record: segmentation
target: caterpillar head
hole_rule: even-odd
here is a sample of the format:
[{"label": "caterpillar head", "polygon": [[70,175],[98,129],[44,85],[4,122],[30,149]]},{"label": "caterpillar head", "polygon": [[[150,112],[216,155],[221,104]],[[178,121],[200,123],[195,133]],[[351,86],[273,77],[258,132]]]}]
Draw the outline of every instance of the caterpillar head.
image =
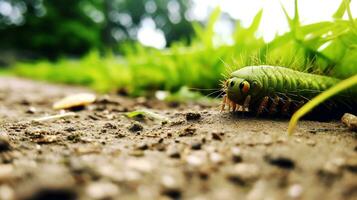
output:
[{"label": "caterpillar head", "polygon": [[256,81],[252,81],[241,78],[236,77],[232,77],[225,82],[226,93],[229,100],[230,100],[237,104],[241,105],[245,102],[244,101],[248,95],[254,95],[260,87],[260,83]]}]

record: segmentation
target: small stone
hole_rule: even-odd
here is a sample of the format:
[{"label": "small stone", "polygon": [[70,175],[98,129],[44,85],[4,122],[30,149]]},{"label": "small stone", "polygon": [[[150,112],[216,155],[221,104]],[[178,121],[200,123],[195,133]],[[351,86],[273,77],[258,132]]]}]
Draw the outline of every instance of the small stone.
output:
[{"label": "small stone", "polygon": [[321,170],[320,168],[317,172],[318,177],[319,177],[324,184],[328,186],[332,185],[335,180],[342,176],[342,170],[345,163],[345,159],[341,158],[335,158],[330,160],[328,160],[323,166]]},{"label": "small stone", "polygon": [[250,200],[254,200],[271,199],[276,199],[269,196],[267,189],[268,191],[268,185],[269,185],[266,181],[262,180],[259,180],[253,185],[251,190],[248,193],[245,199]]},{"label": "small stone", "polygon": [[222,137],[217,133],[213,132],[215,133],[212,133],[212,139],[215,140],[222,141]]},{"label": "small stone", "polygon": [[198,113],[197,113],[190,112],[186,114],[186,120],[188,121],[192,121],[197,120],[201,118],[201,115]]},{"label": "small stone", "polygon": [[198,155],[190,154],[192,155],[188,155],[185,160],[186,160],[187,163],[192,166],[195,167],[202,166],[200,165],[204,164],[205,160],[204,158]]},{"label": "small stone", "polygon": [[155,149],[159,151],[165,151],[167,146],[167,144],[163,143],[159,143],[161,142],[153,144],[152,148],[153,146],[153,149]]},{"label": "small stone", "polygon": [[194,135],[197,129],[191,126],[189,126],[185,128],[182,133],[179,134],[180,137],[186,136],[190,136]]},{"label": "small stone", "polygon": [[79,155],[92,154],[97,154],[101,152],[101,149],[99,145],[97,144],[93,144],[95,145],[85,146],[79,146],[75,148],[74,149],[75,153]]},{"label": "small stone", "polygon": [[259,174],[259,169],[255,164],[239,163],[237,164],[236,164],[228,170],[227,177],[229,180],[235,183],[237,183],[241,185],[244,185],[251,182],[255,180],[259,177],[260,173]]},{"label": "small stone", "polygon": [[71,132],[73,132],[77,130],[73,127],[68,127],[64,129],[64,131]]},{"label": "small stone", "polygon": [[103,127],[104,128],[111,129],[115,129],[118,127],[116,125],[108,122],[109,123],[105,123]]},{"label": "small stone", "polygon": [[205,165],[201,166],[198,170],[198,174],[200,179],[203,180],[208,180],[210,176],[212,173],[212,168],[208,165]]},{"label": "small stone", "polygon": [[346,163],[345,159],[337,157],[338,158],[334,158],[326,162],[324,166],[323,165],[323,170],[326,172],[333,174],[337,174],[336,175],[341,173],[342,168],[345,164]]},{"label": "small stone", "polygon": [[308,140],[307,143],[309,146],[315,146],[316,144],[317,143],[313,140]]},{"label": "small stone", "polygon": [[153,171],[154,170],[154,166],[153,163],[146,159],[142,158],[133,158],[128,160],[127,160],[126,164],[129,169],[133,169],[142,172],[149,173]]},{"label": "small stone", "polygon": [[110,199],[116,196],[118,196],[119,192],[120,192],[119,187],[114,184],[110,182],[106,182],[102,181],[104,182],[94,182],[87,186],[86,191],[87,195],[90,197],[94,199]]},{"label": "small stone", "polygon": [[295,165],[294,161],[289,158],[281,156],[275,156],[267,155],[263,158],[270,164],[281,168],[288,169],[294,169]]},{"label": "small stone", "polygon": [[355,158],[350,158],[348,159],[347,159],[345,163],[343,165],[346,169],[353,173],[357,173],[357,159]]},{"label": "small stone", "polygon": [[172,158],[180,158],[181,156],[181,155],[177,148],[174,147],[170,147],[167,152],[168,156]]},{"label": "small stone", "polygon": [[137,149],[142,150],[146,150],[150,147],[145,143],[142,143],[138,145],[137,148]]},{"label": "small stone", "polygon": [[298,184],[293,184],[295,185],[291,185],[288,190],[288,196],[293,199],[299,199],[301,197],[303,190],[302,186]]},{"label": "small stone", "polygon": [[31,141],[33,141],[39,144],[47,144],[57,142],[59,140],[58,136],[54,135],[41,135],[41,137],[35,138]]},{"label": "small stone", "polygon": [[0,188],[0,199],[5,200],[13,200],[15,196],[14,190],[9,186],[7,185],[1,185]]},{"label": "small stone", "polygon": [[0,167],[0,182],[3,183],[1,182],[6,182],[13,178],[14,169],[13,166],[10,164],[1,164]]},{"label": "small stone", "polygon": [[349,129],[353,131],[357,131],[357,116],[354,115],[349,113],[345,113],[341,119],[342,123],[344,123]]},{"label": "small stone", "polygon": [[115,136],[117,138],[122,138],[126,137],[126,135],[122,133],[118,132],[117,132]]},{"label": "small stone", "polygon": [[134,132],[138,132],[143,130],[143,126],[141,124],[137,123],[133,123],[129,128],[129,131]]},{"label": "small stone", "polygon": [[211,152],[213,153],[210,153],[209,157],[211,162],[216,164],[220,164],[223,163],[223,156],[220,154],[216,152]]},{"label": "small stone", "polygon": [[36,113],[37,109],[36,111],[36,108],[35,108],[31,106],[32,107],[29,107],[26,111],[26,113],[31,114],[32,114]]},{"label": "small stone", "polygon": [[161,180],[162,194],[169,197],[173,199],[180,199],[181,197],[181,191],[183,186],[182,181],[178,180],[178,177],[176,177],[169,175],[165,175],[163,176],[162,176]]},{"label": "small stone", "polygon": [[64,165],[52,164],[39,164],[37,168],[33,168],[32,176],[24,180],[24,183],[26,187],[15,187],[15,199],[60,199],[73,200],[77,199],[78,194],[75,188],[75,181],[72,175]]},{"label": "small stone", "polygon": [[136,170],[130,169],[132,170],[126,170],[123,172],[124,176],[124,180],[128,182],[129,183],[133,184],[137,184],[142,180],[143,176],[144,175],[140,172]]},{"label": "small stone", "polygon": [[8,151],[11,150],[11,144],[10,146],[8,135],[4,133],[0,133],[0,152]]},{"label": "small stone", "polygon": [[194,150],[200,150],[202,146],[203,145],[199,142],[193,142],[191,145],[191,149]]},{"label": "small stone", "polygon": [[166,175],[168,174],[161,176],[161,184],[164,188],[169,189],[167,188],[172,189],[176,189],[180,190],[183,185],[179,179],[178,177],[175,177],[171,175]]},{"label": "small stone", "polygon": [[74,141],[72,142],[77,142],[81,141],[81,137],[80,134],[71,134],[73,135],[68,135],[67,138],[67,140]]},{"label": "small stone", "polygon": [[242,162],[243,158],[242,160],[242,153],[240,148],[238,147],[232,147],[231,150],[232,158],[233,162],[237,163]]},{"label": "small stone", "polygon": [[141,150],[134,150],[130,152],[130,155],[137,157],[141,157],[144,156],[144,152]]},{"label": "small stone", "polygon": [[264,138],[262,142],[262,144],[269,146],[269,145],[273,144],[273,141],[271,137],[269,136],[268,136]]},{"label": "small stone", "polygon": [[161,193],[164,193],[162,194],[169,197],[173,199],[180,199],[181,197],[181,191],[173,189],[167,189],[165,190]]}]

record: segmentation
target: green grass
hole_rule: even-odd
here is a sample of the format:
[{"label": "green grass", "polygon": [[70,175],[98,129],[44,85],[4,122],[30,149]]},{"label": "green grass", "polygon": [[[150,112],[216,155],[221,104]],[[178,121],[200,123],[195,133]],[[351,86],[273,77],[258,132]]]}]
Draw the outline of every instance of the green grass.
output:
[{"label": "green grass", "polygon": [[288,130],[288,135],[292,135],[300,118],[307,114],[309,112],[314,108],[331,97],[337,94],[342,91],[347,89],[355,85],[357,85],[357,74],[347,79],[340,82],[336,85],[330,88],[324,92],[315,97],[299,109],[299,110],[295,112],[291,119],[289,123]]},{"label": "green grass", "polygon": [[[186,86],[190,88],[211,89],[220,88],[220,81],[224,78],[224,74],[244,66],[266,64],[284,66],[304,71],[332,76],[344,79],[357,73],[357,28],[356,21],[351,14],[348,1],[344,0],[341,5],[333,15],[334,20],[305,25],[301,25],[296,2],[295,17],[286,16],[290,26],[290,31],[284,35],[278,36],[270,43],[265,43],[262,38],[257,38],[256,33],[260,23],[263,11],[258,12],[252,23],[248,28],[244,28],[238,22],[232,37],[235,44],[216,46],[213,41],[214,35],[213,27],[220,15],[220,10],[216,8],[205,27],[198,24],[193,24],[196,34],[189,46],[182,42],[176,42],[169,49],[159,50],[143,47],[139,45],[127,45],[124,49],[124,54],[121,58],[113,55],[100,56],[98,52],[94,51],[82,58],[74,60],[65,58],[53,63],[45,60],[33,62],[17,62],[13,67],[14,73],[21,76],[37,79],[70,84],[76,84],[88,86],[102,92],[114,91],[125,89],[132,95],[146,95],[156,90],[178,91],[181,87]],[[347,12],[350,19],[346,20],[341,18]]]}]

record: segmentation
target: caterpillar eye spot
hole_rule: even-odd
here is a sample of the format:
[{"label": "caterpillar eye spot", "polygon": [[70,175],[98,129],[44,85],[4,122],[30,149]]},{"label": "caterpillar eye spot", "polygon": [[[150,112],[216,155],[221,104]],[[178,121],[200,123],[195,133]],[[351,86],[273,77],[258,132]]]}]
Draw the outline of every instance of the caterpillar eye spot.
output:
[{"label": "caterpillar eye spot", "polygon": [[248,92],[250,88],[250,84],[246,81],[242,81],[244,82],[241,82],[239,86],[240,90],[244,92],[244,93],[248,93]]},{"label": "caterpillar eye spot", "polygon": [[234,81],[231,81],[230,83],[230,87],[233,87],[234,85]]}]

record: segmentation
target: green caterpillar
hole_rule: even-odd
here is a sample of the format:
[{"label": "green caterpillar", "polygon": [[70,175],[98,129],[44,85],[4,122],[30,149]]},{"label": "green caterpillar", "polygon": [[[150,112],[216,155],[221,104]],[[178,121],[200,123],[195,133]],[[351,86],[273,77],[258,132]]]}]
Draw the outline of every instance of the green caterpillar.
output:
[{"label": "green caterpillar", "polygon": [[[341,80],[335,78],[324,76],[306,73],[282,67],[272,66],[248,66],[233,72],[228,80],[225,81],[224,86],[225,95],[223,96],[222,110],[228,105],[229,109],[255,113],[258,115],[275,115],[290,116],[304,104],[317,95],[340,82]],[[316,108],[312,110],[311,114],[317,114],[323,117],[329,117],[336,116],[344,112],[357,112],[357,88],[356,86],[340,93]]]}]

